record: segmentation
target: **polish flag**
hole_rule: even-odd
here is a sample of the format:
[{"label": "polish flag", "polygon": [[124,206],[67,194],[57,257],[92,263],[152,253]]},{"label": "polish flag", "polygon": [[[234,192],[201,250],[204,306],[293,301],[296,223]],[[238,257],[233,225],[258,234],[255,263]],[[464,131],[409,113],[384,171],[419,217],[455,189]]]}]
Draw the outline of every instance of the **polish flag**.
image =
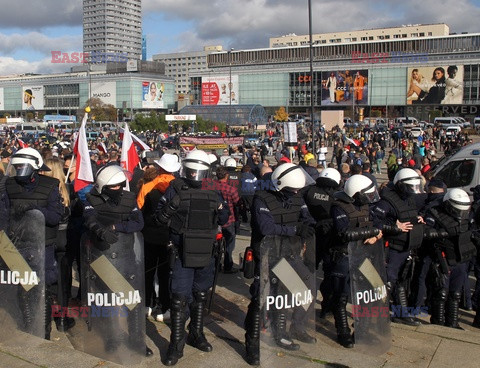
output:
[{"label": "polish flag", "polygon": [[[151,150],[151,148],[139,138],[134,134],[130,132],[133,142],[136,146],[138,146],[141,151],[150,150]],[[120,139],[123,139],[124,133],[124,129],[121,129],[120,132]]]},{"label": "polish flag", "polygon": [[98,150],[104,152],[102,153],[107,153],[107,149],[104,143],[102,142],[100,142],[97,146],[97,148]]},{"label": "polish flag", "polygon": [[140,160],[137,152],[135,146],[133,139],[128,127],[128,124],[125,124],[125,128],[123,134],[122,148],[120,162],[123,169],[129,173],[126,173],[130,182],[131,178],[132,180],[134,170],[136,166],[140,163]]},{"label": "polish flag", "polygon": [[22,140],[16,136],[16,139],[21,149],[26,148],[27,148],[30,146],[27,144]]},{"label": "polish flag", "polygon": [[77,192],[90,184],[94,182],[93,174],[91,164],[86,135],[86,124],[88,116],[88,113],[85,113],[83,120],[74,144],[74,153],[76,157],[76,168],[74,186],[74,191]]}]

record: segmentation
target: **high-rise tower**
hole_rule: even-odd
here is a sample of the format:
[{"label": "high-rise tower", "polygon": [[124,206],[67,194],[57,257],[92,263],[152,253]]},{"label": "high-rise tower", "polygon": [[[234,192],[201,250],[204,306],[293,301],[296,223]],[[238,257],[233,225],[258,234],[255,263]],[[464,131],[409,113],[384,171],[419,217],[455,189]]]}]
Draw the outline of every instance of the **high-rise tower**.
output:
[{"label": "high-rise tower", "polygon": [[115,53],[117,54],[126,53],[129,59],[140,59],[142,54],[142,21],[141,0],[83,0],[83,51],[91,53]]}]

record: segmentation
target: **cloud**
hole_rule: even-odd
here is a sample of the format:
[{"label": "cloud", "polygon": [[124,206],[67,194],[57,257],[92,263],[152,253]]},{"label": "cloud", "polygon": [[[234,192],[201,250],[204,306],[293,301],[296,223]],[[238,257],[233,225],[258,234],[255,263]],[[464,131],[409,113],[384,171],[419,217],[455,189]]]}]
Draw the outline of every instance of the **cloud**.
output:
[{"label": "cloud", "polygon": [[83,46],[82,41],[82,36],[70,36],[50,37],[38,32],[28,32],[30,33],[5,35],[0,33],[0,54],[7,55],[20,50],[26,50],[38,52],[46,55],[51,53],[52,50],[67,51],[81,51]]},{"label": "cloud", "polygon": [[0,57],[0,70],[2,71],[2,75],[5,76],[19,74],[31,73],[35,74],[58,73],[63,73],[69,71],[71,66],[75,64],[64,64],[52,63],[50,58],[45,58],[39,61],[29,61],[21,59],[17,59],[10,57]]},{"label": "cloud", "polygon": [[83,10],[82,1],[76,0],[24,0],[20,2],[9,0],[4,0],[1,5],[2,9],[0,13],[0,24],[2,28],[11,28],[36,29],[58,25],[67,25],[74,26],[82,24]]}]

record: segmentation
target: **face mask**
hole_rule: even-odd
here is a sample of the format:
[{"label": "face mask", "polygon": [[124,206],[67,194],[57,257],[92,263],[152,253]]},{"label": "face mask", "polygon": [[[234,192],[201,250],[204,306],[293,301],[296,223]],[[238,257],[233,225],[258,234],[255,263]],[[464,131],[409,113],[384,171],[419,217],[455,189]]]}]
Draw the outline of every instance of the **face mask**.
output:
[{"label": "face mask", "polygon": [[116,204],[118,204],[119,203],[123,192],[123,188],[121,187],[120,189],[114,190],[107,187],[103,188],[103,193],[108,196],[111,201]]}]

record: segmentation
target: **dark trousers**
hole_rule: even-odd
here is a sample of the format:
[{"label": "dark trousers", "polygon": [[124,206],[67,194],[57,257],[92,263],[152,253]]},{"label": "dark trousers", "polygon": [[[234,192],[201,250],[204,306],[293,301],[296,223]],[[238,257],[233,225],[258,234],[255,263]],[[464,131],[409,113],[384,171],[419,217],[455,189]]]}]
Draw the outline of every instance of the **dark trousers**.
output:
[{"label": "dark trousers", "polygon": [[170,287],[171,293],[185,297],[185,298],[189,304],[193,301],[193,292],[207,291],[212,286],[214,277],[215,267],[215,259],[212,257],[209,264],[205,267],[201,268],[187,268],[183,267],[181,260],[177,258],[172,271]]},{"label": "dark trousers", "polygon": [[[169,254],[165,244],[156,244],[145,242],[144,244],[145,258],[145,306],[153,308],[157,306],[164,312],[170,308],[170,298],[169,285],[170,277]],[[154,281],[156,272],[159,284],[158,299],[156,296],[154,285]]]},{"label": "dark trousers", "polygon": [[235,248],[235,222],[225,227],[222,228],[222,233],[225,240],[224,264],[224,270],[231,270],[234,264],[233,259],[233,252]]}]

